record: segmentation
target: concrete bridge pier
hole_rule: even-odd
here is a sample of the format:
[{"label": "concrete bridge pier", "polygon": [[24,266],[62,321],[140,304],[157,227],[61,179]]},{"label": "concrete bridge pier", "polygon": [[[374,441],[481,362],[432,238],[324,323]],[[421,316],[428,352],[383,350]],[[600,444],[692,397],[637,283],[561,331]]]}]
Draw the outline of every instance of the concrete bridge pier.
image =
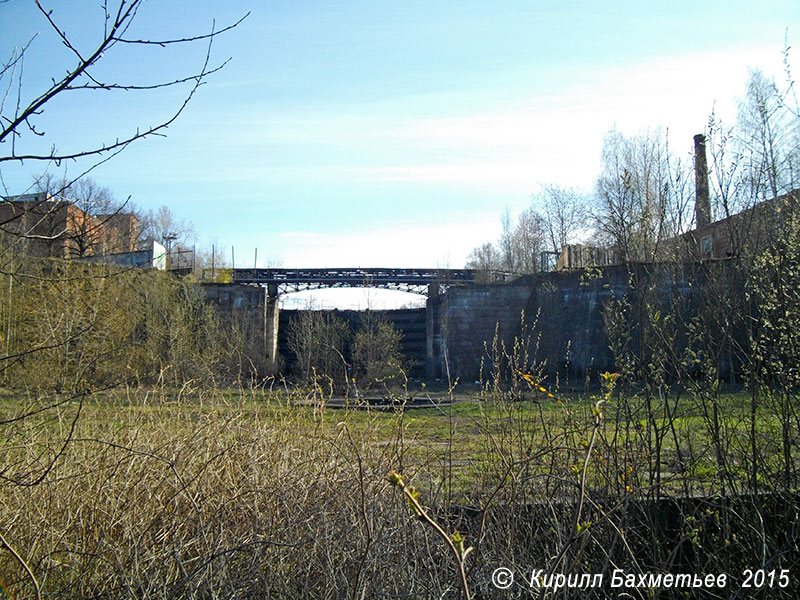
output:
[{"label": "concrete bridge pier", "polygon": [[278,348],[279,314],[278,289],[277,284],[270,284],[266,286],[264,302],[264,340],[265,356],[268,370],[273,373],[277,372],[278,366]]},{"label": "concrete bridge pier", "polygon": [[441,376],[439,366],[440,362],[442,337],[441,332],[440,307],[442,302],[442,298],[440,294],[440,288],[438,283],[432,283],[428,285],[428,294],[426,302],[426,377],[430,381]]}]

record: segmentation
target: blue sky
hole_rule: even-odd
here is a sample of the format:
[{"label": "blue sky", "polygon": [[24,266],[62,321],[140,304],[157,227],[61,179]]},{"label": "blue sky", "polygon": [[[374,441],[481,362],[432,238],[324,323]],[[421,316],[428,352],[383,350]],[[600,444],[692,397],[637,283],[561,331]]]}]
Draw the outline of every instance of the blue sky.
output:
[{"label": "blue sky", "polygon": [[[236,260],[251,265],[256,247],[260,263],[279,260],[286,266],[462,266],[469,250],[499,234],[502,211],[520,212],[541,183],[556,183],[590,189],[598,173],[603,134],[613,127],[631,134],[658,127],[668,128],[674,150],[689,155],[693,134],[703,131],[712,109],[732,124],[749,68],[760,68],[780,78],[786,30],[792,43],[800,20],[800,3],[795,1],[737,2],[417,2],[149,1],[140,10],[132,35],[151,38],[182,37],[228,24],[250,11],[248,19],[216,41],[211,60],[233,59],[222,71],[211,77],[166,136],[140,142],[92,173],[94,179],[146,209],[166,205],[195,224],[199,243],[236,248]],[[163,119],[179,101],[179,89],[149,94],[77,95],[48,107],[45,116],[46,143],[64,148],[112,138]],[[0,3],[0,50],[4,55],[38,31],[26,58],[24,88],[32,94],[50,77],[66,71],[73,59],[26,0]],[[103,58],[103,72],[138,82],[168,79],[198,69],[206,50],[202,46],[120,52]],[[98,2],[48,2],[69,33],[88,47],[103,27]],[[12,194],[28,186],[43,164],[2,166],[4,183]]]}]

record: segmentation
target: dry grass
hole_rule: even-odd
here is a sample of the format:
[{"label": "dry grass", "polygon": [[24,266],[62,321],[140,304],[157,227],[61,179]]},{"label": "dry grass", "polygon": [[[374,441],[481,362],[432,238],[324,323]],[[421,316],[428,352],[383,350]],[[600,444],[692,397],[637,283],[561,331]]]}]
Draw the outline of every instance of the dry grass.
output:
[{"label": "dry grass", "polygon": [[[203,398],[202,407],[197,397],[182,402],[148,398],[147,404],[88,404],[63,455],[38,486],[5,485],[2,494],[3,528],[37,574],[45,594],[81,597],[227,597],[252,594],[262,597],[339,597],[344,590],[361,591],[372,579],[373,552],[390,559],[418,537],[412,529],[400,537],[384,535],[388,523],[408,521],[405,510],[388,491],[383,479],[394,449],[367,443],[363,435],[353,437],[346,420],[336,425],[302,408],[291,414],[253,404],[231,405],[218,398]],[[13,438],[6,440],[6,456],[14,456],[12,473],[39,473],[56,450],[76,407],[62,407],[61,414],[21,421]],[[5,581],[25,597],[24,576],[6,555],[1,566]],[[397,592],[408,587],[402,570],[381,578],[380,589]]]},{"label": "dry grass", "polygon": [[[467,575],[476,597],[493,597],[490,574],[500,564],[524,570],[551,567],[557,572],[608,571],[609,565],[670,570],[703,546],[723,548],[707,505],[698,508],[692,531],[678,531],[664,548],[656,548],[647,536],[648,514],[636,502],[652,496],[641,432],[621,443],[622,431],[609,414],[587,459],[585,442],[594,423],[588,403],[553,404],[542,411],[536,404],[467,404],[448,409],[389,413],[324,409],[314,404],[297,405],[290,396],[189,390],[179,392],[120,391],[65,404],[6,425],[1,443],[3,484],[0,488],[0,531],[22,556],[38,579],[44,597],[119,598],[457,598],[455,566],[439,539],[413,519],[405,501],[385,478],[394,469],[423,491],[422,501],[449,532],[459,528],[476,551],[467,560]],[[36,590],[18,562],[8,552],[0,553],[0,576],[14,598],[34,598]],[[744,540],[733,554],[754,568],[760,558]],[[25,409],[16,398],[0,405],[4,420]],[[589,470],[584,485],[574,472],[586,459]],[[786,540],[757,539],[772,552]],[[529,592],[524,585],[501,597],[523,597]],[[633,465],[642,471],[620,480],[621,470]],[[585,499],[577,524],[574,498]]]}]

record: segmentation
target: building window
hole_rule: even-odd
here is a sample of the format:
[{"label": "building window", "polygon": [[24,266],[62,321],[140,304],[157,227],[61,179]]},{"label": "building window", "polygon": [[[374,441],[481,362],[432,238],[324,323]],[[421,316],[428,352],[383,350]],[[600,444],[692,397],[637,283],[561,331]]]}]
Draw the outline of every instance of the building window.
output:
[{"label": "building window", "polygon": [[701,238],[700,249],[702,258],[708,258],[712,257],[713,251],[713,243],[711,234]]}]

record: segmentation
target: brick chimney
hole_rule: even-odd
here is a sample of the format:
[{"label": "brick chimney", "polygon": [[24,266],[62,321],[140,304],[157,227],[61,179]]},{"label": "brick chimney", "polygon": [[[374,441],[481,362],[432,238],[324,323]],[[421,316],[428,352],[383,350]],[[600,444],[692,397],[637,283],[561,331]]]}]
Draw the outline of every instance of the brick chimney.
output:
[{"label": "brick chimney", "polygon": [[706,157],[705,138],[705,134],[696,134],[694,138],[695,178],[696,199],[695,203],[696,221],[696,228],[699,229],[708,225],[711,223],[711,214],[709,190],[707,161]]}]

